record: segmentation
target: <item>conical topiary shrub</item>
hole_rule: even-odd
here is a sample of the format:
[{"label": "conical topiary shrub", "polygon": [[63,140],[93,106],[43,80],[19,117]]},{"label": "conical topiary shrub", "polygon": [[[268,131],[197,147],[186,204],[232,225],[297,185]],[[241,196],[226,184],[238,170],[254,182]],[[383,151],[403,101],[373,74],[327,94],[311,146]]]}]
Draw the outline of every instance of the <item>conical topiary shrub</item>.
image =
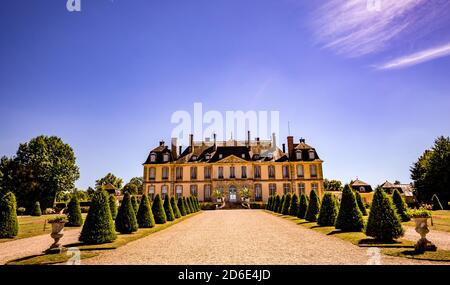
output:
[{"label": "conical topiary shrub", "polygon": [[389,198],[381,188],[375,191],[373,199],[372,204],[369,215],[368,222],[366,229],[366,235],[373,237],[378,240],[383,241],[391,241],[400,237],[404,235],[404,229],[403,229],[398,215]]},{"label": "conical topiary shrub", "polygon": [[362,198],[359,192],[356,191],[355,194],[355,198],[357,202],[358,207],[360,210],[363,216],[367,216],[367,213],[366,208],[362,200]]},{"label": "conical topiary shrub", "polygon": [[178,207],[174,196],[173,195],[170,199],[170,203],[175,217],[175,219],[177,219],[181,217],[181,213]]},{"label": "conical topiary shrub", "polygon": [[157,224],[162,224],[166,223],[167,219],[163,206],[160,195],[158,194],[157,193],[152,204],[152,210],[156,225]]},{"label": "conical topiary shrub", "polygon": [[198,198],[199,197],[195,196],[193,197],[196,210],[196,211],[200,211],[201,210],[200,207],[199,203]]},{"label": "conical topiary shrub", "polygon": [[284,204],[283,204],[281,213],[284,215],[289,215],[289,210],[291,202],[291,194],[289,193],[285,195],[285,197]]},{"label": "conical topiary shrub", "polygon": [[197,207],[196,197],[194,196],[192,196],[192,202],[194,209],[195,212],[198,212],[199,210],[198,205]]},{"label": "conical topiary shrub", "polygon": [[286,199],[286,195],[282,195],[280,202],[280,203],[277,208],[276,212],[281,214],[285,199]]},{"label": "conical topiary shrub", "polygon": [[136,215],[139,207],[139,204],[138,204],[136,196],[132,195],[134,196],[131,196],[131,202],[133,209],[135,213]]},{"label": "conical topiary shrub", "polygon": [[185,204],[182,197],[179,197],[177,203],[178,209],[180,210],[180,214],[183,216],[186,216],[187,214]]},{"label": "conical topiary shrub", "polygon": [[32,209],[31,214],[30,212],[31,216],[41,216],[42,214],[42,213],[39,201],[36,201],[33,208]]},{"label": "conical topiary shrub", "polygon": [[12,192],[8,192],[0,197],[0,238],[12,238],[16,235],[17,237],[19,226],[17,217],[16,206],[17,208],[15,196]]},{"label": "conical topiary shrub", "polygon": [[109,203],[111,214],[113,220],[116,219],[117,213],[117,197],[116,199],[115,195],[109,195]]},{"label": "conical topiary shrub", "polygon": [[109,206],[108,195],[105,191],[94,192],[92,199],[91,204],[79,238],[79,241],[83,242],[87,244],[99,244],[106,243],[114,241],[117,237],[115,230],[114,223],[111,214]]},{"label": "conical topiary shrub", "polygon": [[337,202],[335,197],[332,193],[326,192],[323,197],[319,214],[317,222],[318,225],[323,226],[334,226],[336,221],[336,218],[338,214],[338,209]]},{"label": "conical topiary shrub", "polygon": [[138,225],[135,212],[132,203],[132,198],[128,191],[126,192],[123,199],[116,218],[115,221],[116,230],[123,234],[129,234],[134,232],[138,230]]},{"label": "conical topiary shrub", "polygon": [[184,206],[186,210],[186,212],[188,215],[192,213],[192,212],[190,208],[188,203],[188,199],[186,197],[182,197],[182,198],[184,205]]},{"label": "conical topiary shrub", "polygon": [[273,205],[272,210],[273,212],[277,212],[278,209],[281,202],[281,198],[280,195],[277,194],[275,198],[275,201]]},{"label": "conical topiary shrub", "polygon": [[301,194],[300,199],[298,213],[297,212],[297,217],[301,219],[304,219],[305,217],[309,202],[305,194]]},{"label": "conical topiary shrub", "polygon": [[83,220],[79,201],[78,200],[77,195],[73,195],[68,205],[67,213],[68,221],[66,224],[66,226],[78,227],[82,225],[83,224]]},{"label": "conical topiary shrub", "polygon": [[169,195],[166,195],[163,205],[166,216],[167,221],[171,221],[175,220],[175,216],[173,210],[171,206],[170,199]]},{"label": "conical topiary shrub", "polygon": [[273,196],[269,196],[268,201],[265,208],[266,210],[270,210],[271,209],[271,205],[273,200]]},{"label": "conical topiary shrub", "polygon": [[195,206],[194,208],[192,196],[189,196],[188,198],[188,202],[191,212],[191,213],[195,213],[196,211]]},{"label": "conical topiary shrub", "polygon": [[402,222],[406,222],[410,220],[410,218],[407,212],[407,208],[406,204],[403,199],[401,195],[397,189],[394,189],[392,196],[392,201],[400,218]]},{"label": "conical topiary shrub", "polygon": [[155,226],[155,222],[152,211],[151,207],[151,203],[149,199],[148,198],[147,194],[144,194],[141,198],[141,200],[136,217],[139,228],[151,228]]},{"label": "conical topiary shrub", "polygon": [[432,203],[432,210],[443,210],[443,207],[437,195],[435,193],[432,197],[431,201]]},{"label": "conical topiary shrub", "polygon": [[289,215],[294,216],[296,217],[298,213],[299,205],[299,199],[296,193],[295,193],[292,195],[291,202],[289,210]]},{"label": "conical topiary shrub", "polygon": [[354,192],[348,184],[343,188],[341,200],[339,211],[335,227],[343,231],[356,232],[360,231],[364,228],[364,224],[362,214],[357,204]]},{"label": "conical topiary shrub", "polygon": [[315,222],[317,221],[317,217],[319,213],[320,209],[320,201],[319,196],[318,196],[316,191],[314,190],[312,190],[310,194],[310,199],[308,207],[306,212],[305,217],[306,220],[311,222]]}]

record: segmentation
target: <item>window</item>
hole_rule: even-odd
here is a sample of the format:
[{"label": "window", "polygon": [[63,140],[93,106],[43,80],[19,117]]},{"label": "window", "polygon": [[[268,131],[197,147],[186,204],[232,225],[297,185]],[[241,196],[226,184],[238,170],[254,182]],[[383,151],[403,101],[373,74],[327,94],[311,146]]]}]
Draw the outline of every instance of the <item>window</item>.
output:
[{"label": "window", "polygon": [[302,153],[299,149],[296,153],[296,159],[298,160],[302,160]]},{"label": "window", "polygon": [[183,168],[181,167],[176,167],[176,179],[178,180],[182,180],[183,178]]},{"label": "window", "polygon": [[283,175],[283,178],[289,178],[289,166],[287,165],[283,165],[282,171]]},{"label": "window", "polygon": [[154,167],[150,167],[152,168],[149,168],[149,180],[154,180],[156,175],[156,169]]},{"label": "window", "polygon": [[163,185],[161,188],[161,198],[164,200],[166,198],[168,191],[168,187],[167,185]]},{"label": "window", "polygon": [[162,170],[162,178],[163,180],[167,180],[169,175],[169,168],[167,167],[163,167]]},{"label": "window", "polygon": [[204,179],[210,179],[211,177],[211,167],[208,166],[204,168]]},{"label": "window", "polygon": [[262,201],[262,188],[261,184],[255,184],[255,201]]},{"label": "window", "polygon": [[177,185],[176,188],[176,197],[177,199],[183,196],[183,189],[182,185]]},{"label": "window", "polygon": [[255,166],[254,169],[254,178],[261,178],[261,167],[259,166]]},{"label": "window", "polygon": [[152,200],[154,199],[155,191],[155,186],[150,185],[148,188],[148,194],[150,199]]},{"label": "window", "polygon": [[218,156],[220,160],[221,159],[223,158],[223,154],[219,154]]},{"label": "window", "polygon": [[211,201],[211,185],[207,184],[205,185],[204,186],[204,200],[207,201]]},{"label": "window", "polygon": [[196,161],[197,160],[197,156],[193,155],[195,156],[192,156],[192,161]]},{"label": "window", "polygon": [[197,196],[198,194],[198,189],[197,185],[191,185],[190,188],[190,195],[193,196]]},{"label": "window", "polygon": [[163,160],[164,162],[168,162],[169,160],[169,154],[165,153],[163,156]]},{"label": "window", "polygon": [[269,178],[273,178],[271,179],[275,178],[275,167],[273,165],[269,165],[271,166],[268,166],[268,172]]},{"label": "window", "polygon": [[150,156],[150,160],[151,162],[155,162],[156,160],[156,154],[155,153],[151,153]]},{"label": "window", "polygon": [[206,160],[208,160],[212,157],[211,156],[210,154],[206,154],[205,157]]},{"label": "window", "polygon": [[230,168],[230,178],[235,178],[235,168],[236,167],[232,166]]},{"label": "window", "polygon": [[284,194],[286,194],[290,192],[290,184],[288,183],[284,183],[283,186],[283,190]]},{"label": "window", "polygon": [[318,184],[316,183],[311,183],[311,187],[312,191],[316,191],[317,193],[318,189]]},{"label": "window", "polygon": [[299,196],[300,195],[307,193],[305,191],[305,184],[303,183],[298,183]]},{"label": "window", "polygon": [[297,177],[304,177],[303,165],[297,165]]},{"label": "window", "polygon": [[219,179],[223,179],[223,167],[219,167],[218,170],[218,177]]},{"label": "window", "polygon": [[310,150],[309,153],[309,158],[310,160],[314,160],[315,159],[315,155],[314,150]]},{"label": "window", "polygon": [[241,156],[242,159],[245,159],[246,157],[245,153],[244,152]]},{"label": "window", "polygon": [[242,166],[241,169],[241,178],[247,178],[247,168],[246,166]]},{"label": "window", "polygon": [[268,159],[271,159],[269,160],[273,159],[273,154],[272,153],[268,153],[267,155]]},{"label": "window", "polygon": [[360,186],[359,191],[361,192],[365,192],[365,187],[364,186]]},{"label": "window", "polygon": [[197,167],[191,167],[190,169],[191,179],[195,180],[196,178],[197,180]]},{"label": "window", "polygon": [[310,165],[310,173],[311,177],[317,177],[317,166],[315,165]]},{"label": "window", "polygon": [[272,183],[270,183],[269,186],[269,195],[272,196],[276,195],[276,184]]},{"label": "window", "polygon": [[260,158],[259,154],[255,154],[254,157],[255,160],[261,159]]}]

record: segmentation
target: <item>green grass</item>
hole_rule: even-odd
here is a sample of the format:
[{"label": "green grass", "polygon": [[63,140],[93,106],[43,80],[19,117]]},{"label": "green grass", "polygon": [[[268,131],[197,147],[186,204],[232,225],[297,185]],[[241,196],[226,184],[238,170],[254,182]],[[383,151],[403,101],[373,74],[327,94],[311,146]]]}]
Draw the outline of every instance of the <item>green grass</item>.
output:
[{"label": "green grass", "polygon": [[[18,216],[19,227],[19,231],[17,236],[13,238],[4,238],[0,239],[0,243],[9,241],[41,235],[46,234],[50,234],[51,230],[51,225],[47,223],[47,219],[48,220],[57,216],[62,216],[57,214],[51,214],[53,215],[31,216]],[[79,227],[66,227],[65,230],[77,229]],[[86,214],[83,214],[83,220],[86,216]]]},{"label": "green grass", "polygon": [[[71,255],[67,253],[62,253],[60,254],[54,254],[44,255],[46,254],[39,255],[35,255],[22,258],[7,262],[6,265],[49,265],[61,263],[66,262],[71,258]],[[80,255],[81,259],[93,257],[98,255],[98,253],[92,252],[81,252]]]},{"label": "green grass", "polygon": [[[435,230],[447,232],[450,232],[450,211],[448,210],[441,210],[437,211],[432,211],[432,212],[433,226],[429,220],[429,226],[430,230]],[[402,224],[407,225],[415,228],[415,223],[413,219],[410,221]]]},{"label": "green grass", "polygon": [[423,260],[436,261],[449,262],[450,260],[450,251],[446,250],[440,250],[433,252],[434,251],[429,251],[422,253],[418,253],[413,250],[408,250],[388,249],[383,249],[382,252],[384,254],[393,256],[410,258],[413,259]]}]

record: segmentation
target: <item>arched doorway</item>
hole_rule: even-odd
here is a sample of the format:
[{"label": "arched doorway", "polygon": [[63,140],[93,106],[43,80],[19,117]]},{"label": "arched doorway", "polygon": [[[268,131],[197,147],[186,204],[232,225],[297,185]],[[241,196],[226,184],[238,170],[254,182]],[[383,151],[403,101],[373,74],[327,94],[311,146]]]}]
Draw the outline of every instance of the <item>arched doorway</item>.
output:
[{"label": "arched doorway", "polygon": [[233,185],[232,184],[229,188],[229,201],[232,202],[236,202],[237,200],[237,190],[235,186]]}]

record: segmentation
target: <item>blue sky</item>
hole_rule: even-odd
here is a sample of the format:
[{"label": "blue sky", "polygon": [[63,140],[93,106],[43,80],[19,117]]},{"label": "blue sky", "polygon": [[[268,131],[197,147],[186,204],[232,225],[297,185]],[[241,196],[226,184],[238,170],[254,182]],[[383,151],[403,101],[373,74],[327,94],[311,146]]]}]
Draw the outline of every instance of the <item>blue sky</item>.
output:
[{"label": "blue sky", "polygon": [[173,125],[169,120],[175,110],[193,111],[193,102],[202,102],[204,111],[253,110],[280,110],[280,144],[286,141],[287,121],[296,140],[301,137],[316,148],[324,163],[324,176],[348,181],[356,177],[375,185],[387,179],[409,182],[409,167],[424,150],[431,146],[436,136],[450,134],[450,1],[381,0],[380,9],[367,7],[365,0],[339,1],[247,0],[167,1],[81,0],[82,11],[69,13],[66,9],[66,0],[39,1],[7,0],[2,2],[0,15],[0,155],[13,155],[19,144],[41,134],[59,136],[74,148],[81,173],[77,186],[85,188],[107,173],[112,172],[125,180],[142,175],[142,163],[150,150],[162,139],[169,143]]}]

